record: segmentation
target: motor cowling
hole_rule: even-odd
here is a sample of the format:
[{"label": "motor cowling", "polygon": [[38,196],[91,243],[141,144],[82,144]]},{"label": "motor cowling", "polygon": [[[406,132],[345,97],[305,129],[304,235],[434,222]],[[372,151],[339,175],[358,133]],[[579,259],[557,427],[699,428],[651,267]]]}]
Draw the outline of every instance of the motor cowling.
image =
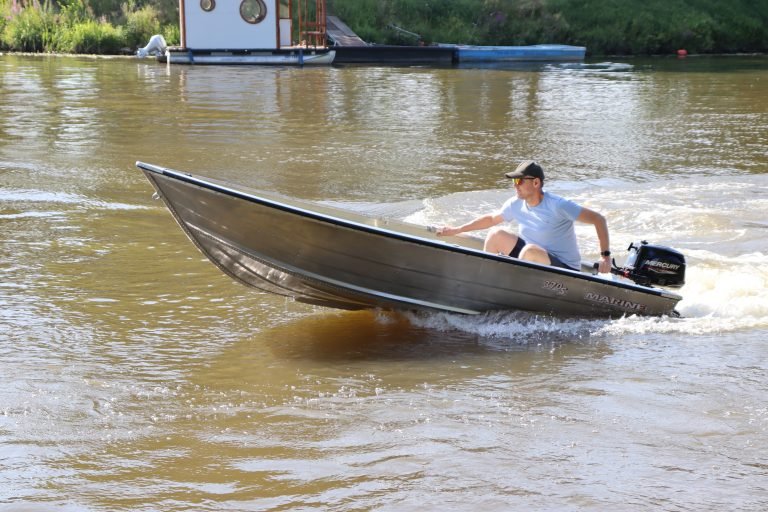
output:
[{"label": "motor cowling", "polygon": [[628,247],[629,254],[624,267],[617,268],[615,273],[622,275],[641,285],[648,286],[656,285],[666,287],[675,288],[682,287],[685,283],[685,276],[686,264],[684,255],[677,250],[664,246],[651,244],[646,241],[632,242]]}]

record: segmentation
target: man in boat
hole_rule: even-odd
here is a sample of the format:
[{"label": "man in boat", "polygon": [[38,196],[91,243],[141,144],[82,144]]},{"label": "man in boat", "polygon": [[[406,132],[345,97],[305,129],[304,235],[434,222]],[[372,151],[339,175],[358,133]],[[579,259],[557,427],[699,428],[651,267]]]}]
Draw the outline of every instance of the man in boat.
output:
[{"label": "man in boat", "polygon": [[[529,160],[521,163],[516,170],[504,175],[513,180],[516,196],[509,199],[497,212],[484,215],[459,227],[445,226],[437,230],[438,236],[450,236],[469,231],[492,228],[485,239],[484,250],[496,254],[501,254],[537,263],[575,270],[581,269],[581,260],[574,228],[575,221],[591,224],[595,227],[601,254],[598,271],[602,273],[610,272],[611,262],[609,244],[609,234],[606,220],[601,214],[555,194],[543,190],[544,174],[542,167],[534,161]],[[517,221],[520,234],[515,234],[498,226],[503,222]]]}]

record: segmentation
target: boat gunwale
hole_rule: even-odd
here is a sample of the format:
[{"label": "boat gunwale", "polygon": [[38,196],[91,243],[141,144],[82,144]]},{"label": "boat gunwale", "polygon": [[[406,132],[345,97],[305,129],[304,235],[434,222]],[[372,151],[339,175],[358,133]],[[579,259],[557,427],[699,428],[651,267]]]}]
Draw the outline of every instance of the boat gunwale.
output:
[{"label": "boat gunwale", "polygon": [[[636,284],[617,281],[611,281],[579,271],[550,266],[490,253],[457,244],[433,240],[415,235],[404,233],[314,211],[247,192],[221,182],[215,182],[210,178],[198,176],[188,173],[139,161],[135,164],[140,169],[188,183],[213,191],[312,219],[356,230],[449,251],[522,267],[528,268],[600,284],[616,287],[678,301],[682,300],[682,296],[665,289],[648,287]],[[349,214],[360,215],[353,212],[339,210]],[[319,205],[330,210],[333,206]]]}]

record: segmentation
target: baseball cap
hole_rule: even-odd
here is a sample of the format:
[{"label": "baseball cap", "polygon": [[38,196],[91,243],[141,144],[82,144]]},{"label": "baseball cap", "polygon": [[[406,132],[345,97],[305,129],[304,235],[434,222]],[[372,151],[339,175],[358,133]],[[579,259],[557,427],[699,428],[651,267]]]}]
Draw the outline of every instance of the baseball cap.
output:
[{"label": "baseball cap", "polygon": [[512,171],[504,174],[508,178],[520,178],[527,177],[538,178],[543,181],[544,179],[544,173],[542,167],[533,160],[526,160],[519,164],[515,171]]}]

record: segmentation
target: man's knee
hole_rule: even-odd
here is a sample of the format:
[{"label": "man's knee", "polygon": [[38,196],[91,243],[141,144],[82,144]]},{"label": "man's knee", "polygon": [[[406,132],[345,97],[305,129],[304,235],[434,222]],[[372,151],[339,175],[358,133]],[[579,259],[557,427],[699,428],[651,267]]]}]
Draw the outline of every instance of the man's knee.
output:
[{"label": "man's knee", "polygon": [[552,263],[546,250],[539,246],[531,244],[527,244],[520,252],[520,259],[548,265]]},{"label": "man's knee", "polygon": [[488,240],[495,239],[501,239],[510,236],[515,236],[510,233],[501,227],[498,226],[491,228],[488,232],[486,239]]},{"label": "man's knee", "polygon": [[517,236],[498,226],[490,229],[485,241],[484,248],[487,252],[491,252],[495,254],[501,253],[506,255],[511,251],[517,241]]}]

